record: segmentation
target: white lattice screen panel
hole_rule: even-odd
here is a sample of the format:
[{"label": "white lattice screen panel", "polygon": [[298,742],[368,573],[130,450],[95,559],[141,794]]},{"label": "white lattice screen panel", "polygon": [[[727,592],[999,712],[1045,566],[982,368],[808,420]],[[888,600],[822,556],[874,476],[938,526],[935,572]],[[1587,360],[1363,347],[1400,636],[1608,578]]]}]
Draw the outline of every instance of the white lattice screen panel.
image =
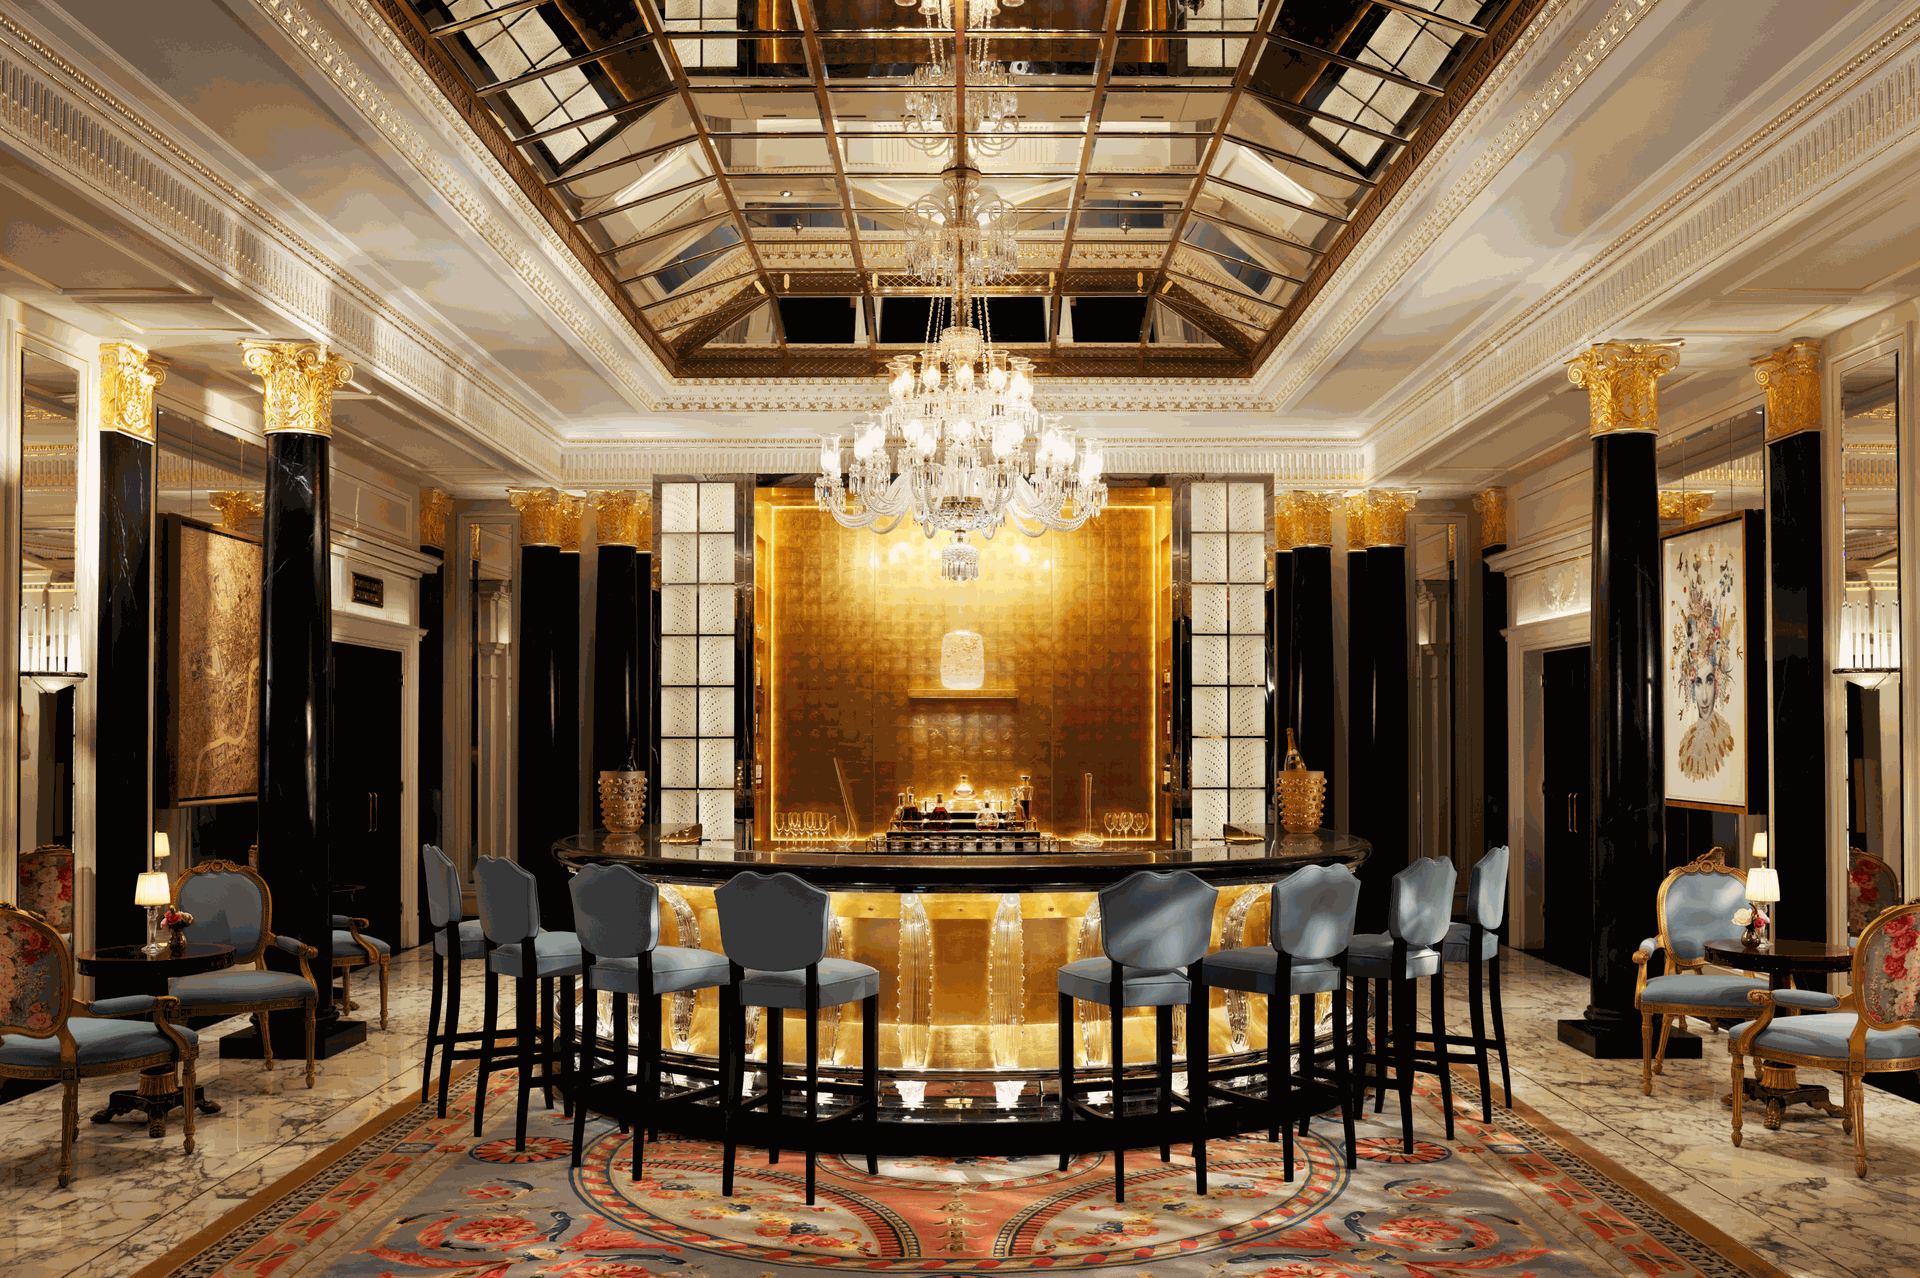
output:
[{"label": "white lattice screen panel", "polygon": [[1266,665],[1266,487],[1259,483],[1197,482],[1190,487],[1192,656],[1191,662],[1193,839],[1217,840],[1225,823],[1263,823],[1267,820]]},{"label": "white lattice screen panel", "polygon": [[664,483],[659,504],[661,571],[661,740],[659,821],[667,825],[702,824],[706,839],[731,840],[734,821],[736,629],[735,624],[735,492],[733,483]]}]

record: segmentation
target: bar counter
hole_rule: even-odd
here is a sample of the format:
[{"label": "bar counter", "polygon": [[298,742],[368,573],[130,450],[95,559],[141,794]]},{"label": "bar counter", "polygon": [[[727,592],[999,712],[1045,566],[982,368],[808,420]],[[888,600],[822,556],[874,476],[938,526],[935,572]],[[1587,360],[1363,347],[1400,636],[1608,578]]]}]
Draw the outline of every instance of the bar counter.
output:
[{"label": "bar counter", "polygon": [[[631,835],[597,831],[556,842],[553,854],[568,867],[597,862],[627,865],[662,885],[662,944],[721,949],[712,890],[737,873],[790,871],[834,894],[830,954],[872,965],[882,973],[881,1065],[906,1098],[934,1079],[992,1081],[1005,1103],[1055,1067],[1056,967],[1100,950],[1097,891],[1140,869],[1189,870],[1220,889],[1214,924],[1214,949],[1266,943],[1268,885],[1305,865],[1342,863],[1359,870],[1371,850],[1364,839],[1326,830],[1310,835],[1263,835],[1250,842],[1215,842],[1184,850],[1120,839],[1096,848],[1016,855],[960,851],[931,855],[874,854],[865,843],[743,848],[673,836],[653,826]],[[1211,1054],[1229,1056],[1265,1047],[1266,1000],[1220,990],[1214,994]],[[666,1050],[711,1055],[716,1049],[716,994],[708,991],[668,998],[661,1035]],[[850,1068],[859,1065],[858,1011],[822,1011],[822,1064]],[[1091,1066],[1107,1061],[1105,1015],[1082,1008],[1075,1060]],[[1152,1009],[1137,1009],[1127,1017],[1127,1058],[1152,1056]],[[754,1056],[763,1052],[757,1009],[749,1013]],[[1325,1019],[1328,996],[1320,996],[1316,1021]],[[795,1023],[787,1041],[802,1041]]]}]

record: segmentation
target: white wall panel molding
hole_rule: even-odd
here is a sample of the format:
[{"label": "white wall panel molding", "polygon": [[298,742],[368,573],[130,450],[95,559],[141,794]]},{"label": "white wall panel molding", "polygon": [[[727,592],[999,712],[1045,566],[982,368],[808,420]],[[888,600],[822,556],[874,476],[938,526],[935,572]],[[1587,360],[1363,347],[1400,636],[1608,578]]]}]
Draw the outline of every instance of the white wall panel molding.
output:
[{"label": "white wall panel molding", "polygon": [[1891,157],[1912,152],[1920,141],[1920,9],[1904,14],[1846,62],[1715,159],[1527,309],[1489,333],[1465,356],[1450,361],[1450,370],[1385,417],[1373,437],[1378,464],[1387,471],[1520,387],[1535,383],[1592,341],[1605,337],[1645,308],[1723,265],[1756,235],[1837,199],[1853,184],[1880,174]]},{"label": "white wall panel molding", "polygon": [[271,212],[8,14],[0,13],[0,138],[36,163],[114,210],[157,242],[282,315],[304,335],[327,342],[375,376],[481,436],[492,448],[536,474],[549,475],[557,461],[557,441],[535,416],[470,361],[420,327]]}]

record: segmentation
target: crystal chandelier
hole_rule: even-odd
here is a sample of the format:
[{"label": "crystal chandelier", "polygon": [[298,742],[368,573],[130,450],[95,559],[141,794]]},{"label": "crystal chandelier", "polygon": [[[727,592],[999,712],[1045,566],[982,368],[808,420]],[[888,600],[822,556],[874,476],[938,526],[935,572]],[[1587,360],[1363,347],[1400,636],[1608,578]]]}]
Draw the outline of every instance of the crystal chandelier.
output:
[{"label": "crystal chandelier", "polygon": [[[843,526],[888,533],[910,516],[928,538],[947,531],[953,538],[940,552],[941,578],[955,583],[979,577],[979,551],[969,537],[989,539],[1006,523],[1035,538],[1050,529],[1072,532],[1104,509],[1103,457],[1094,439],[1079,441],[1052,416],[1044,417],[1033,406],[1029,360],[997,350],[979,327],[951,323],[918,355],[891,360],[890,404],[866,423],[854,438],[852,467],[843,477],[839,435],[823,445],[815,487],[817,504]],[[968,317],[969,299],[964,287],[955,296],[948,319]],[[892,440],[900,440],[897,462],[888,452]]]},{"label": "crystal chandelier", "polygon": [[[927,155],[950,155],[958,132],[971,134],[963,151],[1000,155],[1017,140],[1018,98],[1014,79],[1006,63],[991,59],[985,38],[965,39],[965,115],[959,119],[954,51],[945,37],[955,30],[954,0],[895,0],[902,5],[916,5],[928,25],[929,61],[917,65],[909,78],[902,121],[908,143]],[[1001,10],[1015,8],[1024,0],[959,0],[961,29],[988,28]]]},{"label": "crystal chandelier", "polygon": [[907,235],[905,261],[907,272],[930,284],[952,290],[971,289],[1002,280],[1018,269],[1015,210],[1003,201],[992,187],[982,184],[978,170],[956,165],[943,171],[941,192],[923,196],[906,209],[902,222]]}]

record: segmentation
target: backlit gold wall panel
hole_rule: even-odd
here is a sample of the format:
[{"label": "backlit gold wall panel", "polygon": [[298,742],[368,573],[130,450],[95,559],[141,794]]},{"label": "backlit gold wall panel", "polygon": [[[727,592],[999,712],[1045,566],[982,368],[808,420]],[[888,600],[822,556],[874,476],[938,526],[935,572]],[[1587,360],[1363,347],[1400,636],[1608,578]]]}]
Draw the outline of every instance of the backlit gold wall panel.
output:
[{"label": "backlit gold wall panel", "polygon": [[[963,772],[977,791],[1010,789],[1023,773],[1034,776],[1036,816],[1045,828],[1070,834],[1083,822],[1080,773],[1094,773],[1095,811],[1156,811],[1158,789],[1157,650],[1168,639],[1160,601],[1156,517],[1160,493],[1125,494],[1079,531],[1029,539],[1009,530],[982,546],[980,580],[960,586],[940,580],[936,556],[944,537],[929,541],[910,523],[886,536],[840,528],[829,516],[778,492],[762,498],[770,521],[770,637],[765,682],[770,709],[770,813],[841,810],[833,758],[847,766],[862,834],[884,827],[900,790],[950,794]],[[938,687],[941,636],[964,627],[984,637],[987,692],[1014,699],[915,700],[911,691]]]}]

